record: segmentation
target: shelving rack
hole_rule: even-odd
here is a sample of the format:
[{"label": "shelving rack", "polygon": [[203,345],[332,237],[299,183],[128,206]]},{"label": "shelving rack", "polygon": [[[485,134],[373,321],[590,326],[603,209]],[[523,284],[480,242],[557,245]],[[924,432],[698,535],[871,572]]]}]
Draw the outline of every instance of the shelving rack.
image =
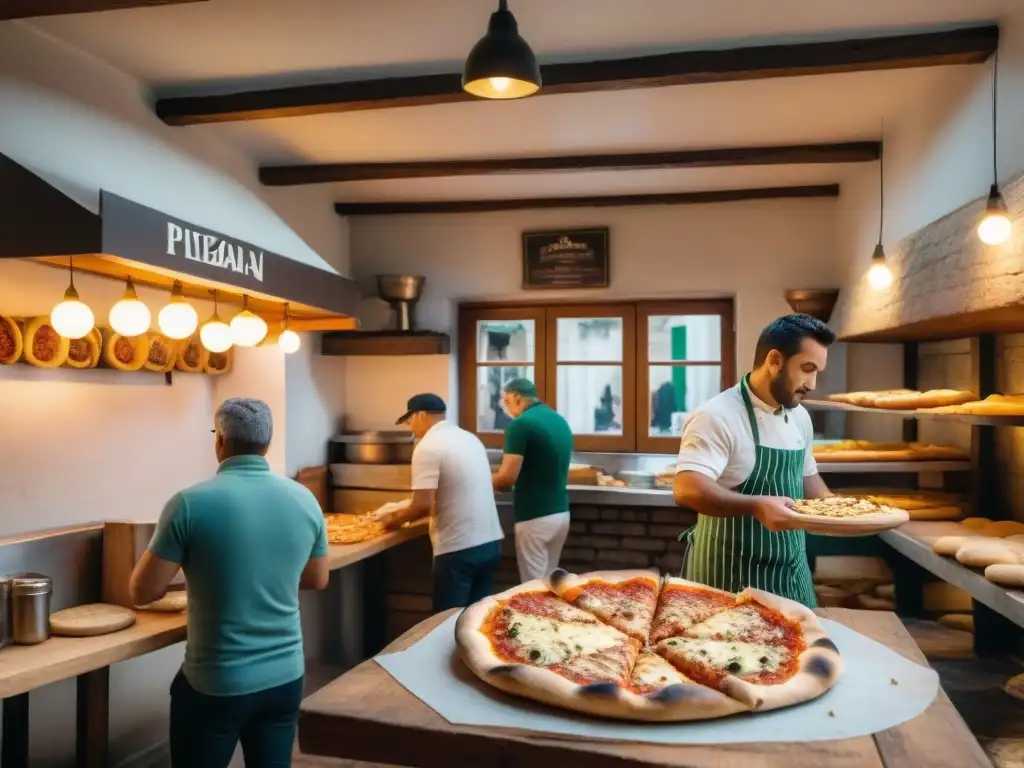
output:
[{"label": "shelving rack", "polygon": [[[928,545],[907,532],[897,530],[881,534],[879,538],[888,546],[884,553],[894,571],[897,609],[902,616],[915,617],[922,615],[925,572],[964,589],[971,595],[974,618],[974,648],[979,657],[1024,648],[1024,593],[1004,588],[987,581],[980,572],[961,565],[955,560],[934,554]],[[903,420],[903,441],[914,442],[918,437],[918,421],[929,419],[971,424],[970,494],[972,514],[997,519],[1006,518],[996,454],[996,429],[1024,426],[1024,416],[1005,416],[929,413],[870,408],[826,401],[806,401],[805,408],[871,414]],[[913,390],[918,389],[918,359],[920,342],[971,338],[972,389],[981,400],[996,392],[996,333],[1021,332],[1024,328],[1018,319],[1012,328],[1003,323],[992,324],[991,332],[979,332],[986,324],[982,321],[969,323],[970,315],[962,323],[946,318],[905,328],[839,340],[854,343],[898,343],[903,345],[904,387]],[[911,340],[911,334],[922,340]]]}]

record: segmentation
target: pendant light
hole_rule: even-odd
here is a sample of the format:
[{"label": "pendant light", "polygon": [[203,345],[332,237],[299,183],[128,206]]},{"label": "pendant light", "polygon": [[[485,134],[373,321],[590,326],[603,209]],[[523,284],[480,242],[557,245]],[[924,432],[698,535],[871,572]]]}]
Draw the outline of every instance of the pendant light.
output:
[{"label": "pendant light", "polygon": [[128,277],[126,283],[126,289],[123,297],[114,304],[110,311],[108,318],[111,328],[117,333],[123,336],[130,337],[138,336],[148,331],[151,323],[151,313],[148,307],[138,298],[132,279]]},{"label": "pendant light", "polygon": [[992,75],[992,120],[993,180],[982,219],[978,226],[977,231],[980,240],[987,245],[999,245],[1007,242],[1011,238],[1012,227],[1008,214],[1006,204],[1000,192],[998,181],[997,146],[998,59],[998,50],[993,54]]},{"label": "pendant light", "polygon": [[231,338],[234,344],[241,347],[253,347],[259,344],[266,337],[268,330],[267,324],[262,318],[248,310],[248,295],[243,297],[243,310],[234,316],[230,323]]},{"label": "pendant light", "polygon": [[169,338],[177,340],[186,339],[193,335],[198,325],[198,316],[195,308],[185,300],[182,283],[178,281],[174,281],[169,303],[162,308],[158,315],[158,325],[162,333]]},{"label": "pendant light", "polygon": [[200,339],[202,344],[209,352],[218,353],[226,352],[232,345],[232,336],[230,327],[219,317],[217,297],[217,291],[212,291],[214,299],[214,314],[200,327]]},{"label": "pendant light", "polygon": [[470,94],[487,99],[514,99],[529,96],[537,92],[541,85],[541,74],[533,50],[519,34],[516,20],[508,8],[506,0],[499,0],[499,9],[491,15],[486,35],[477,42],[465,61],[462,80],[463,89]]},{"label": "pendant light", "polygon": [[88,306],[80,300],[73,281],[73,257],[69,257],[69,270],[70,283],[64,295],[64,299],[53,308],[50,315],[50,325],[60,336],[70,339],[79,339],[84,337],[94,328],[95,322],[94,314]]},{"label": "pendant light", "polygon": [[289,329],[289,305],[285,303],[284,328],[278,338],[278,345],[285,354],[291,354],[299,350],[301,344],[301,340],[298,334]]},{"label": "pendant light", "polygon": [[892,284],[893,278],[892,271],[887,263],[883,245],[884,207],[884,127],[883,129],[879,160],[879,231],[878,240],[871,259],[871,264],[867,274],[868,281],[872,288],[878,291],[885,290]]}]

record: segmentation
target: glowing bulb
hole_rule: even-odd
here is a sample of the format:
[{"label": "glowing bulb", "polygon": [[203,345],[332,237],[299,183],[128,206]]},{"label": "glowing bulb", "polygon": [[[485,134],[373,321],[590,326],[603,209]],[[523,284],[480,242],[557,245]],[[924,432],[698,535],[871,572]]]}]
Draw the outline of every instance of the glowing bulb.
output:
[{"label": "glowing bulb", "polygon": [[193,335],[198,325],[198,316],[195,308],[184,299],[183,290],[180,282],[175,281],[172,291],[170,302],[159,311],[158,318],[158,325],[162,333],[169,338],[178,340],[185,339]]},{"label": "glowing bulb", "polygon": [[980,240],[987,245],[1000,245],[1007,242],[1011,236],[1012,225],[1007,215],[1001,211],[986,214],[978,226],[977,231]]},{"label": "glowing bulb", "polygon": [[505,91],[509,88],[511,82],[510,78],[504,77],[491,77],[489,80],[489,84],[494,91],[501,93]]},{"label": "glowing bulb", "polygon": [[301,344],[301,340],[298,334],[288,329],[284,329],[281,333],[278,339],[278,345],[285,354],[291,354],[299,350]]},{"label": "glowing bulb", "polygon": [[151,313],[148,307],[138,299],[132,280],[129,278],[124,296],[111,308],[108,318],[111,328],[120,335],[128,337],[138,336],[148,331],[151,323]]},{"label": "glowing bulb", "polygon": [[79,339],[84,337],[94,328],[95,322],[94,313],[86,304],[79,300],[78,294],[74,286],[69,286],[64,296],[64,300],[54,307],[50,315],[50,326],[61,336],[70,339]]},{"label": "glowing bulb", "polygon": [[232,347],[232,334],[229,325],[221,320],[216,313],[200,327],[200,339],[204,347],[209,351],[215,353],[225,352]]},{"label": "glowing bulb", "polygon": [[893,275],[888,265],[882,263],[872,265],[869,270],[867,276],[869,283],[874,290],[883,290],[889,287],[893,281]]},{"label": "glowing bulb", "polygon": [[267,324],[264,320],[247,309],[243,309],[243,311],[233,317],[230,324],[231,337],[235,345],[242,347],[252,347],[257,345],[266,337],[268,330]]}]

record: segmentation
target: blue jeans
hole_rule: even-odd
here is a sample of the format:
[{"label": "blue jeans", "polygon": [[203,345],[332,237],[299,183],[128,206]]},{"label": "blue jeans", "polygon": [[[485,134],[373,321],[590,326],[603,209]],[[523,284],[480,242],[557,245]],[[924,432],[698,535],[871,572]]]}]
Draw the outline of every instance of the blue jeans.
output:
[{"label": "blue jeans", "polygon": [[484,544],[436,556],[433,561],[433,609],[435,613],[458,607],[466,607],[494,593],[494,575],[501,561],[502,545],[501,539]]},{"label": "blue jeans", "polygon": [[248,694],[232,696],[209,696],[196,691],[180,670],[171,684],[170,740],[171,762],[173,768],[227,768],[237,745],[241,742],[246,768],[290,768],[300,704],[302,699],[303,678],[272,688]]}]

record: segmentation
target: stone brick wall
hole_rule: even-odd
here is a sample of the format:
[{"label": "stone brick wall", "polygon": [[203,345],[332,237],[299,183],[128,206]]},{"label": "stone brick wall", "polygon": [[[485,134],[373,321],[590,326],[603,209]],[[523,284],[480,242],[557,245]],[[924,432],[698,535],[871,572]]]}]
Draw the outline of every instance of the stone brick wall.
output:
[{"label": "stone brick wall", "polygon": [[[955,341],[923,343],[919,346],[918,365],[918,389],[947,389],[971,390],[973,386],[973,376],[970,338]],[[918,439],[922,442],[944,445],[952,445],[968,451],[971,446],[971,425],[927,419],[918,421]]]},{"label": "stone brick wall", "polygon": [[[695,522],[695,515],[676,508],[572,505],[570,527],[560,565],[568,570],[578,572],[654,567],[677,576],[683,561],[683,544],[676,539],[680,533]],[[429,540],[422,538],[385,553],[387,576],[388,637],[389,641],[431,615],[431,553]],[[501,591],[520,583],[516,562],[511,510],[507,506],[499,509],[505,534],[502,562],[496,577],[495,590]]]}]

